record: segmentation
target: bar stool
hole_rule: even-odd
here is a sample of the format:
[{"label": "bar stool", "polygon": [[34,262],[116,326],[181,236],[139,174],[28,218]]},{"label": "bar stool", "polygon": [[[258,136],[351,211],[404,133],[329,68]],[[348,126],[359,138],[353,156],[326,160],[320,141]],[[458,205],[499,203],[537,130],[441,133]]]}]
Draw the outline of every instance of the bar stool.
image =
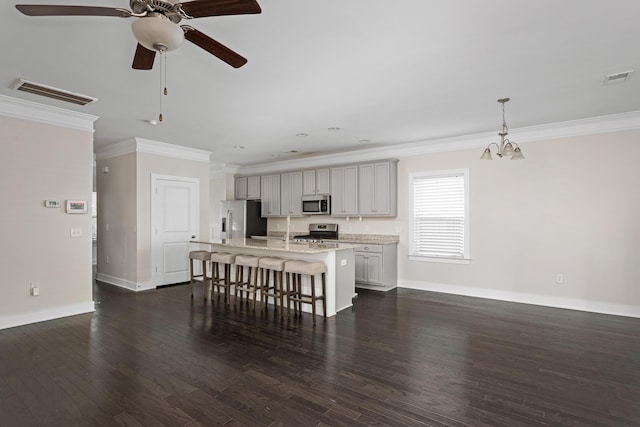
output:
[{"label": "bar stool", "polygon": [[[277,300],[280,299],[280,306],[281,318],[284,318],[284,296],[289,293],[283,289],[283,271],[286,260],[280,258],[270,257],[263,257],[259,259],[259,266],[261,282],[260,292],[263,309],[265,309],[268,302],[268,297],[273,297],[276,309],[278,306]],[[270,285],[269,277],[271,272],[273,276],[273,285]],[[289,306],[288,299],[287,297],[287,306]]]},{"label": "bar stool", "polygon": [[[255,311],[257,293],[260,291],[260,285],[258,279],[259,261],[260,257],[249,255],[236,255],[235,262],[236,267],[235,280],[235,288],[234,293],[235,301],[237,302],[239,292],[241,297],[244,292],[248,298],[250,294],[253,294],[253,308]],[[247,273],[247,277],[246,282],[244,279],[246,271]]]},{"label": "bar stool", "polygon": [[[212,272],[211,285],[211,297],[212,297],[214,285],[219,293],[221,288],[225,288],[225,302],[228,302],[231,287],[234,283],[231,279],[231,266],[235,261],[236,255],[222,252],[213,252],[211,254]],[[221,276],[220,271],[220,264],[224,265],[224,277]]]},{"label": "bar stool", "polygon": [[[203,290],[204,298],[206,301],[207,282],[210,282],[210,277],[207,276],[207,262],[210,261],[211,256],[211,252],[204,250],[197,250],[193,251],[190,251],[189,255],[190,277],[190,284],[191,298],[193,298],[193,287],[194,283],[203,283]],[[202,265],[202,274],[198,275],[195,274],[195,268],[194,261],[201,261]]]},{"label": "bar stool", "polygon": [[[301,312],[301,303],[311,304],[314,324],[316,323],[316,301],[321,300],[323,309],[323,317],[326,317],[326,276],[327,268],[324,262],[311,262],[295,260],[286,262],[285,269],[287,284],[287,289],[290,286],[289,281],[292,277],[292,285],[289,295],[289,301],[293,302],[294,313]],[[302,276],[310,276],[310,294],[304,294],[302,291]],[[315,276],[321,274],[321,295],[316,295],[316,289]]]}]

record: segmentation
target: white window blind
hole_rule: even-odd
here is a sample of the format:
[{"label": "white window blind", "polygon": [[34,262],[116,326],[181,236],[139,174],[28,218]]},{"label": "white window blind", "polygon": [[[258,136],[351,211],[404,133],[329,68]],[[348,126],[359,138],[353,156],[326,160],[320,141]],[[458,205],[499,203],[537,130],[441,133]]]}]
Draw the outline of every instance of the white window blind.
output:
[{"label": "white window blind", "polygon": [[446,172],[423,174],[416,174],[412,176],[412,224],[410,248],[410,255],[414,257],[425,257],[459,259],[467,259],[467,225],[467,197],[466,193],[467,181],[465,171],[450,171]]}]

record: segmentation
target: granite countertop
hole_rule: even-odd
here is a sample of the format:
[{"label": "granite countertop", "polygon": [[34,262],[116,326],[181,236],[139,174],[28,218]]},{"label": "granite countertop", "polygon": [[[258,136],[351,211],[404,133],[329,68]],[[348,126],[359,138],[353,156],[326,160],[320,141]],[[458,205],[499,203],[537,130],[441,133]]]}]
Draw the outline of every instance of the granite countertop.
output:
[{"label": "granite countertop", "polygon": [[[340,233],[338,243],[359,244],[397,244],[399,241],[399,235],[362,234],[356,234]],[[272,231],[267,234],[269,234],[268,238],[277,239],[277,238],[284,239],[286,232]],[[290,238],[307,233],[291,232],[290,234]]]},{"label": "granite countertop", "polygon": [[351,243],[358,244],[395,244],[399,243],[399,235],[387,235],[365,234],[339,234],[339,242]]},{"label": "granite countertop", "polygon": [[218,240],[206,241],[192,240],[191,243],[204,244],[208,244],[213,246],[235,248],[260,249],[266,249],[274,251],[290,252],[311,254],[316,253],[322,253],[354,248],[356,246],[340,242],[334,243],[308,243],[288,242],[272,239],[268,240],[246,239],[228,239],[226,240]]}]

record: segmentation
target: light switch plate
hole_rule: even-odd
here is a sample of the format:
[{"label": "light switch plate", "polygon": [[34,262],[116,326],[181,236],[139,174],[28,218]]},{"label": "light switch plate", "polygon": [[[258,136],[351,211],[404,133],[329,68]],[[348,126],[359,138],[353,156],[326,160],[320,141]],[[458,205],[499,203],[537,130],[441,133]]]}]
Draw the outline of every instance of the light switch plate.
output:
[{"label": "light switch plate", "polygon": [[70,230],[70,234],[72,238],[78,238],[83,236],[82,229],[80,228],[71,228]]}]

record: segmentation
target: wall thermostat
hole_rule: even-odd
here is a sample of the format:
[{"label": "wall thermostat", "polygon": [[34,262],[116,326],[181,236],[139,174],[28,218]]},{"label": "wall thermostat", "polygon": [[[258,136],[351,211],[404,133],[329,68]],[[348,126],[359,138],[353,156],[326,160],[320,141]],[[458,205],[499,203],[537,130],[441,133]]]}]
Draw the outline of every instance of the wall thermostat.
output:
[{"label": "wall thermostat", "polygon": [[60,205],[60,201],[56,200],[45,200],[44,202],[44,206],[48,208],[59,208],[61,204]]},{"label": "wall thermostat", "polygon": [[70,214],[82,214],[87,213],[87,201],[67,200],[66,211]]}]

